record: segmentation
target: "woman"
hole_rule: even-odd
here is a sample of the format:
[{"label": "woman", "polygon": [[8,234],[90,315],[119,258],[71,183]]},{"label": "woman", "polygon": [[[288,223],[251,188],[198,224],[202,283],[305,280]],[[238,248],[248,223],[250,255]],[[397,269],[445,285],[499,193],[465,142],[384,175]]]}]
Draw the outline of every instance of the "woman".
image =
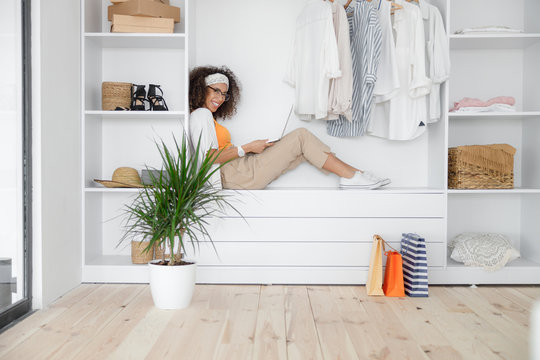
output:
[{"label": "woman", "polygon": [[390,179],[381,179],[365,171],[358,170],[337,158],[326,145],[305,128],[300,128],[291,132],[275,143],[269,143],[267,139],[256,140],[240,146],[232,145],[230,134],[226,128],[217,123],[216,119],[226,119],[235,114],[240,97],[240,85],[232,71],[226,67],[205,66],[193,69],[190,74],[189,100],[190,104],[190,135],[195,144],[200,137],[200,149],[207,155],[216,155],[215,163],[228,162],[221,167],[221,182],[218,177],[211,180],[226,189],[262,189],[285,172],[295,168],[303,161],[307,161],[325,173],[330,172],[340,176],[340,188],[374,189],[390,183]]}]

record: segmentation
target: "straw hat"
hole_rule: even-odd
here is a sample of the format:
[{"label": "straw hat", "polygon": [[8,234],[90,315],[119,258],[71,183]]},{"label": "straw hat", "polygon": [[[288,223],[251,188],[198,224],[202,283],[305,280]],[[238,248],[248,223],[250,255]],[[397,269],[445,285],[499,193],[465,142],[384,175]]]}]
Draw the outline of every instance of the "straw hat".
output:
[{"label": "straw hat", "polygon": [[94,179],[94,181],[99,183],[109,188],[123,188],[121,187],[130,188],[134,188],[132,187],[140,188],[145,186],[141,183],[141,179],[136,169],[129,167],[120,167],[114,171],[112,176],[112,180],[102,180]]}]

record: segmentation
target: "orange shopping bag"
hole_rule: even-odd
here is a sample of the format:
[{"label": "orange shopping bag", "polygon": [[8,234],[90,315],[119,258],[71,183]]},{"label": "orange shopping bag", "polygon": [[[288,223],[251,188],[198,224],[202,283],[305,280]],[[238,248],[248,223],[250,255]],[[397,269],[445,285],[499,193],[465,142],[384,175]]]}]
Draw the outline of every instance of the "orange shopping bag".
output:
[{"label": "orange shopping bag", "polygon": [[[391,248],[395,251],[389,251],[385,252],[387,259],[384,280],[383,286],[382,287],[385,295],[391,297],[405,297],[404,287],[403,264],[402,257],[400,253]],[[390,246],[387,242],[386,244],[390,247]]]},{"label": "orange shopping bag", "polygon": [[378,235],[374,235],[373,240],[370,259],[367,282],[366,283],[366,290],[368,295],[373,296],[384,296],[384,293],[382,289],[382,254],[384,250],[384,246],[383,239]]}]

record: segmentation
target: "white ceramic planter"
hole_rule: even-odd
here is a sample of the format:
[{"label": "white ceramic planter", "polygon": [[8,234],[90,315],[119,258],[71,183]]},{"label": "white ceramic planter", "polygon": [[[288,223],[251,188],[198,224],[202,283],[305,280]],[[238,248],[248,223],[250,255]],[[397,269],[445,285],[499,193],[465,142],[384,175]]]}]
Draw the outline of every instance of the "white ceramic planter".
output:
[{"label": "white ceramic planter", "polygon": [[196,264],[176,266],[156,265],[153,263],[160,260],[155,260],[149,263],[150,279],[150,284],[152,296],[155,306],[160,309],[182,309],[189,306],[194,291],[196,275]]}]

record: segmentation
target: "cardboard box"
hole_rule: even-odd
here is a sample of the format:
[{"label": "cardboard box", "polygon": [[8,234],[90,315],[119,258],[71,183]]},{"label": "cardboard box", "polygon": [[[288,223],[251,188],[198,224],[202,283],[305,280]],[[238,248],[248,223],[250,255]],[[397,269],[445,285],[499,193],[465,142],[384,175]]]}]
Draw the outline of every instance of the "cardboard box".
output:
[{"label": "cardboard box", "polygon": [[173,33],[174,29],[174,20],[171,18],[160,18],[136,16],[122,15],[114,14],[112,23],[111,32],[127,32],[150,33]]},{"label": "cardboard box", "polygon": [[141,0],[130,0],[125,2],[109,6],[108,9],[108,20],[111,22],[114,14],[152,17],[165,18],[172,18],[176,23],[180,22],[180,8],[163,4],[157,1]]},{"label": "cardboard box", "polygon": [[[150,1],[157,1],[167,5],[170,5],[170,1],[168,0],[147,0]],[[121,3],[129,1],[130,0],[109,0],[114,4]]]}]

